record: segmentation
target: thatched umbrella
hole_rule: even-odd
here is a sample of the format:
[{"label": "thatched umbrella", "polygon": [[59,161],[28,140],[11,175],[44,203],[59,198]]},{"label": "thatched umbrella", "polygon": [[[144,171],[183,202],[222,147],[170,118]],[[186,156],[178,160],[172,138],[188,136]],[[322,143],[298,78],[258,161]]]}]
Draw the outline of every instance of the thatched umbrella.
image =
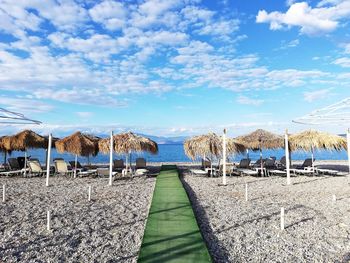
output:
[{"label": "thatched umbrella", "polygon": [[[190,159],[194,160],[199,157],[204,158],[207,156],[214,156],[218,158],[222,155],[222,137],[217,135],[214,133],[209,133],[204,135],[195,136],[186,140],[184,143],[184,149],[185,153]],[[236,153],[243,153],[246,149],[244,145],[236,140],[231,138],[227,138],[226,141],[227,149],[226,149],[229,154]]]},{"label": "thatched umbrella", "polygon": [[[47,148],[48,139],[30,130],[25,130],[23,131],[18,133],[12,136],[6,136],[2,138],[2,143],[5,148],[8,151],[24,151],[25,153],[25,159],[24,168],[26,168],[27,161],[27,149],[34,148]],[[26,169],[24,171],[24,175],[26,175]]]},{"label": "thatched umbrella", "polygon": [[78,131],[69,136],[66,137],[56,141],[55,144],[57,151],[60,153],[68,152],[75,155],[75,174],[74,174],[76,177],[77,161],[77,156],[85,156],[83,157],[96,156],[98,153],[98,138],[90,135],[84,134]]},{"label": "thatched umbrella", "polygon": [[[340,136],[318,131],[312,130],[308,130],[289,136],[289,144],[292,151],[298,150],[303,150],[312,153],[312,165],[314,160],[314,149],[323,149],[333,151],[331,150],[339,151],[347,148],[347,143],[346,139]],[[313,167],[314,169],[314,164]]]},{"label": "thatched umbrella", "polygon": [[6,148],[4,142],[3,143],[3,138],[7,137],[5,136],[1,136],[0,139],[0,152],[3,152],[4,154],[4,163],[6,163],[7,158],[7,154],[11,154],[11,150]]},{"label": "thatched umbrella", "polygon": [[[128,162],[127,159],[129,155],[133,152],[148,152],[154,154],[158,154],[158,147],[157,143],[150,139],[142,136],[137,135],[131,132],[126,132],[128,133],[124,133],[113,135],[113,139],[114,151],[119,154],[126,154],[126,166]],[[110,152],[110,138],[106,138],[98,141],[99,151],[100,151],[106,154]],[[125,168],[128,169],[128,167]]]},{"label": "thatched umbrella", "polygon": [[[184,150],[186,155],[193,160],[199,157],[204,159],[208,156],[210,156],[211,165],[212,165],[213,157],[219,158],[223,152],[223,137],[219,136],[214,133],[209,133],[204,135],[195,136],[186,140],[184,143]],[[226,150],[228,154],[237,153],[243,153],[246,149],[244,145],[231,138],[226,138]]]},{"label": "thatched umbrella", "polygon": [[262,149],[273,149],[282,148],[284,145],[284,141],[282,136],[274,134],[268,131],[261,129],[259,129],[247,135],[236,137],[237,141],[243,143],[246,147],[255,151],[258,150],[260,151],[260,156],[261,168],[263,167],[262,160]]}]

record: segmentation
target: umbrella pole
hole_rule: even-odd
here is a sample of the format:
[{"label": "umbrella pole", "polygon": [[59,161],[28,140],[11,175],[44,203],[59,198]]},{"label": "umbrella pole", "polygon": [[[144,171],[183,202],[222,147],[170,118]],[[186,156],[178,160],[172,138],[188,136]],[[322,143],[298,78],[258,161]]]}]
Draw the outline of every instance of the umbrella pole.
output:
[{"label": "umbrella pole", "polygon": [[313,146],[311,150],[312,154],[311,156],[312,162],[312,170],[314,173],[314,150]]},{"label": "umbrella pole", "polygon": [[109,172],[109,185],[112,186],[112,178],[113,172],[112,174],[113,168],[113,142],[114,144],[113,139],[113,131],[111,131],[110,138],[110,155]]},{"label": "umbrella pole", "polygon": [[24,159],[25,157],[24,164],[24,177],[26,177],[27,172],[26,167],[27,169],[27,152],[25,148],[25,154]]},{"label": "umbrella pole", "polygon": [[248,160],[249,158],[249,149],[246,150],[247,158]]},{"label": "umbrella pole", "polygon": [[213,167],[212,163],[213,159],[213,155],[211,155],[211,161],[210,159],[211,165],[211,177],[213,177]]},{"label": "umbrella pole", "polygon": [[7,151],[5,149],[4,154],[4,164],[6,164],[7,156]]},{"label": "umbrella pole", "polygon": [[49,186],[49,182],[50,166],[50,157],[51,153],[52,139],[52,134],[49,134],[48,147],[47,151],[47,155],[46,170],[47,168],[46,173],[46,185],[47,187]]},{"label": "umbrella pole", "polygon": [[77,172],[77,155],[75,155],[75,165],[74,174],[74,178],[76,178]]},{"label": "umbrella pole", "polygon": [[263,169],[262,154],[262,149],[260,144],[260,160],[261,172],[261,176],[263,176]]},{"label": "umbrella pole", "polygon": [[290,185],[291,184],[290,179],[290,161],[289,152],[290,154],[289,150],[288,135],[288,130],[286,130],[285,137],[285,152],[286,164],[287,180],[287,185]]},{"label": "umbrella pole", "polygon": [[226,185],[226,129],[224,129],[223,138],[223,185]]},{"label": "umbrella pole", "polygon": [[347,134],[347,146],[348,160],[349,172],[350,174],[350,129],[348,129]]}]

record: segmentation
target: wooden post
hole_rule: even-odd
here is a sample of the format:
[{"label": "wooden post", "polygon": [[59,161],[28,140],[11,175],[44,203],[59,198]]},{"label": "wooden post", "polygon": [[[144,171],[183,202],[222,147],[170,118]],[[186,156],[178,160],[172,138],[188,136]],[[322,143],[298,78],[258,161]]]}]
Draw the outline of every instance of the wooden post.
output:
[{"label": "wooden post", "polygon": [[2,201],[5,202],[6,200],[6,186],[7,185],[3,184],[3,190]]},{"label": "wooden post", "polygon": [[51,215],[49,209],[47,212],[47,231],[50,231],[51,229]]},{"label": "wooden post", "polygon": [[248,185],[246,182],[245,187],[245,201],[248,201]]},{"label": "wooden post", "polygon": [[280,222],[281,226],[280,224],[281,230],[284,230],[284,209],[282,206],[281,211]]},{"label": "wooden post", "polygon": [[88,201],[91,201],[91,186],[89,186],[88,189]]}]

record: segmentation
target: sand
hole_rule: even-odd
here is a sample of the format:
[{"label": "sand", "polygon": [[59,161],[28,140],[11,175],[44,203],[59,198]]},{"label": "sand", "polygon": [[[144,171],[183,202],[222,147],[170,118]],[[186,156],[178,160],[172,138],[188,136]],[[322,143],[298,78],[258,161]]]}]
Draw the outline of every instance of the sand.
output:
[{"label": "sand", "polygon": [[[63,177],[50,179],[50,187],[45,187],[45,178],[24,178],[18,177],[12,178],[0,177],[0,185],[7,183],[7,198],[6,203],[0,203],[0,256],[1,262],[136,262],[142,239],[146,220],[155,183],[155,178],[148,178],[144,176],[128,180],[121,180],[115,181],[112,187],[108,186],[108,178],[83,178],[71,179]],[[46,231],[46,222],[47,210],[51,210],[52,220],[52,231]],[[92,201],[88,202],[88,185],[92,185]]]},{"label": "sand", "polygon": [[[213,259],[217,262],[350,262],[350,214],[349,210],[350,194],[349,177],[311,177],[303,176],[292,178],[293,186],[286,186],[286,178],[276,177],[261,178],[255,177],[227,177],[228,186],[217,186],[222,182],[222,178],[212,178],[188,175],[185,168],[183,181],[191,199],[201,230]],[[280,231],[280,215],[281,207],[285,208],[285,229]],[[248,202],[245,201],[245,183],[248,183]],[[333,202],[333,194],[337,200]]]}]

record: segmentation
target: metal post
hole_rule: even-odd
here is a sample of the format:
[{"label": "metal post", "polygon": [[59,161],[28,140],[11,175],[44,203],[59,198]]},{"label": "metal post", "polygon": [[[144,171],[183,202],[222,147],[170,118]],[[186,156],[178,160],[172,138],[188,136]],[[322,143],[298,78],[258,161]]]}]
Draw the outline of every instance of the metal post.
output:
[{"label": "metal post", "polygon": [[49,209],[47,212],[47,231],[50,231],[51,229],[51,217]]},{"label": "metal post", "polygon": [[90,185],[88,188],[88,201],[91,201],[91,192],[92,188]]},{"label": "metal post", "polygon": [[77,172],[77,155],[75,155],[75,167],[74,174],[74,178],[76,178]]},{"label": "metal post", "polygon": [[26,177],[27,173],[27,169],[26,171],[27,165],[27,151],[25,148],[25,154],[24,159],[25,157],[24,164],[24,177]]},{"label": "metal post", "polygon": [[111,131],[110,138],[110,155],[109,172],[109,185],[112,186],[112,180],[113,178],[112,179],[113,173],[113,149],[114,151],[113,142],[114,144],[113,135],[113,131]]},{"label": "metal post", "polygon": [[287,185],[290,185],[291,184],[290,177],[290,168],[289,151],[288,135],[288,131],[286,128],[285,137],[285,152],[286,164],[287,180]]},{"label": "metal post", "polygon": [[2,201],[5,202],[6,200],[6,186],[7,185],[3,184],[3,190]]},{"label": "metal post", "polygon": [[48,146],[47,155],[47,161],[46,166],[47,164],[46,169],[47,167],[46,176],[46,184],[47,188],[49,186],[49,182],[50,168],[50,160],[52,141],[52,134],[49,134]]},{"label": "metal post", "polygon": [[226,185],[226,129],[224,129],[223,134],[223,185]]},{"label": "metal post", "polygon": [[245,201],[248,201],[248,185],[246,182],[245,187]]},{"label": "metal post", "polygon": [[284,217],[284,209],[282,206],[281,210],[280,223],[281,230],[284,230],[284,220],[285,222]]}]

